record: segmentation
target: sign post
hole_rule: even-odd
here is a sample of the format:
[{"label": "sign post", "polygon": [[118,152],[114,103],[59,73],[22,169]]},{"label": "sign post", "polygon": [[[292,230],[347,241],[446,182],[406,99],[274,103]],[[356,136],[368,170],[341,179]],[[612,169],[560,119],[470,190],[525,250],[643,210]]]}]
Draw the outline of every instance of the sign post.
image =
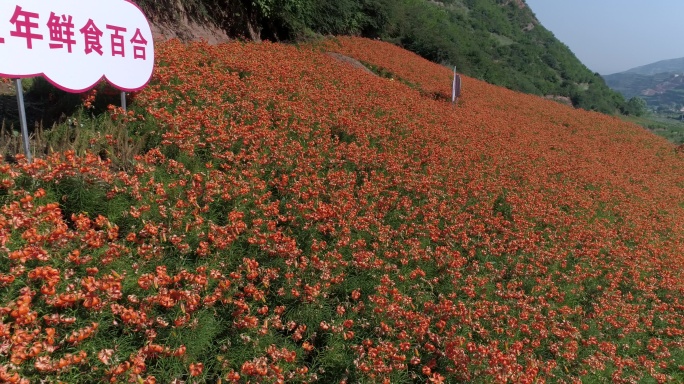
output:
[{"label": "sign post", "polygon": [[461,82],[460,75],[458,75],[456,71],[456,67],[454,67],[454,72],[452,88],[452,103],[454,104],[456,103],[461,92]]},{"label": "sign post", "polygon": [[15,84],[17,95],[18,110],[19,114],[22,136],[23,144],[25,155],[29,163],[32,162],[32,156],[30,151],[29,138],[27,126],[27,121],[26,117],[24,100],[23,95],[23,91],[22,80],[19,78],[15,79]]},{"label": "sign post", "polygon": [[15,79],[25,148],[28,152],[28,136],[20,78],[42,76],[55,86],[67,92],[80,93],[91,89],[104,79],[121,91],[122,109],[126,109],[125,93],[140,90],[148,83],[152,75],[154,64],[154,45],[150,25],[142,11],[133,2],[126,0],[60,0],[46,1],[24,0],[2,0],[0,7],[0,76]]}]

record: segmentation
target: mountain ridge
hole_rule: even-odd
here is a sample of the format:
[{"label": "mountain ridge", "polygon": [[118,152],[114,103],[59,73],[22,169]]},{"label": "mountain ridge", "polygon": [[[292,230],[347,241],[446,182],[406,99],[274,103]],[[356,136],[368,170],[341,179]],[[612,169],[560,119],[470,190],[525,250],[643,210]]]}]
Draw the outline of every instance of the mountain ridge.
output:
[{"label": "mountain ridge", "polygon": [[677,72],[684,73],[684,57],[679,58],[662,60],[652,63],[632,68],[622,72],[617,73],[629,73],[645,75],[655,75],[661,73],[668,73]]}]

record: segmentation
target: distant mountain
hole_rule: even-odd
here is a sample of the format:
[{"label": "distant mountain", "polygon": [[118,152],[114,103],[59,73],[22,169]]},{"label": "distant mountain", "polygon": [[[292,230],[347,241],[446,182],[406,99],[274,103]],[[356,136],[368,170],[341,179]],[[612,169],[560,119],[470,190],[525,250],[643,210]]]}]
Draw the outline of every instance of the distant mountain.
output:
[{"label": "distant mountain", "polygon": [[684,58],[665,60],[631,69],[620,73],[603,76],[606,83],[612,89],[621,93],[625,98],[640,97],[644,99],[650,108],[680,111],[684,105]]},{"label": "distant mountain", "polygon": [[627,73],[645,75],[654,75],[662,73],[684,73],[684,57],[682,58],[672,59],[668,60],[664,60],[630,69],[621,73]]}]

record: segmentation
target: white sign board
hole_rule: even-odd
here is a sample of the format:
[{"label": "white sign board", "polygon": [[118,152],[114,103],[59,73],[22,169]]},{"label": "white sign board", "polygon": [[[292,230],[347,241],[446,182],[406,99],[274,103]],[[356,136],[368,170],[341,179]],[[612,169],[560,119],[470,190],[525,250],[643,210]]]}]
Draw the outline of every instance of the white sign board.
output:
[{"label": "white sign board", "polygon": [[154,46],[150,25],[142,12],[134,3],[124,0],[0,0],[0,77],[19,78],[42,75],[57,87],[70,92],[83,92],[95,86],[103,77],[115,87],[123,91],[135,91],[144,87],[151,78],[154,65]]}]

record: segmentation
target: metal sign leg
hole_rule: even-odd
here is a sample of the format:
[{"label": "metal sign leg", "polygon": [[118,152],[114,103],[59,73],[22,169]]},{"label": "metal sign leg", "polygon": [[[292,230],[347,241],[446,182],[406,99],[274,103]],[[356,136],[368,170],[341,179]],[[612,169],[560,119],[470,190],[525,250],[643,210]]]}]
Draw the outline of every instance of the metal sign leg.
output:
[{"label": "metal sign leg", "polygon": [[456,71],[456,67],[454,67],[453,81],[452,86],[452,103],[455,103],[456,101],[456,78],[457,74]]},{"label": "metal sign leg", "polygon": [[126,92],[121,91],[121,105],[124,112],[126,112],[127,108],[126,101]]},{"label": "metal sign leg", "polygon": [[23,143],[24,151],[27,159],[29,163],[32,162],[32,156],[30,151],[29,138],[26,117],[24,100],[23,95],[23,88],[22,83],[20,78],[15,79],[15,83],[17,94],[17,99],[21,126]]}]

